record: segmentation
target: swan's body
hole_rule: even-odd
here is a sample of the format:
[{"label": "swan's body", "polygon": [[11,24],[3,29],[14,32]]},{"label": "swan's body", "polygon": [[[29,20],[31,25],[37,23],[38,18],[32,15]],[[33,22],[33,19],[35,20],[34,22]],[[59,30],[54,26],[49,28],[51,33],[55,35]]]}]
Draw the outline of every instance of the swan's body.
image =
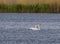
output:
[{"label": "swan's body", "polygon": [[30,28],[30,29],[35,30],[40,30],[40,26],[39,25],[35,25],[35,26]]}]

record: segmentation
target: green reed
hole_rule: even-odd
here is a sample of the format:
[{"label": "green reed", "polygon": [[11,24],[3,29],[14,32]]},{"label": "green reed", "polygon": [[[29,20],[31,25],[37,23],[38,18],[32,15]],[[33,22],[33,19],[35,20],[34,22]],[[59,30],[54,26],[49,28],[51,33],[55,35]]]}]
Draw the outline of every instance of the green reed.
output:
[{"label": "green reed", "polygon": [[19,13],[53,13],[51,12],[55,13],[60,12],[60,6],[57,7],[59,8],[55,7],[58,5],[52,5],[46,4],[42,4],[30,5],[26,5],[16,4],[14,5],[0,5],[0,12],[9,12],[16,13],[14,12]]}]

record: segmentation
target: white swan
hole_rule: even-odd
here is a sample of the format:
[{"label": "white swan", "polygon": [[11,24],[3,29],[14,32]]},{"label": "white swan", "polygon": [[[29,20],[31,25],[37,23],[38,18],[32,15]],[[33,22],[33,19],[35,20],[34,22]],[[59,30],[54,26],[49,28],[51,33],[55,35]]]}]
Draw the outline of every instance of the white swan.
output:
[{"label": "white swan", "polygon": [[30,29],[35,30],[40,30],[40,25],[35,25],[34,27],[30,27]]}]

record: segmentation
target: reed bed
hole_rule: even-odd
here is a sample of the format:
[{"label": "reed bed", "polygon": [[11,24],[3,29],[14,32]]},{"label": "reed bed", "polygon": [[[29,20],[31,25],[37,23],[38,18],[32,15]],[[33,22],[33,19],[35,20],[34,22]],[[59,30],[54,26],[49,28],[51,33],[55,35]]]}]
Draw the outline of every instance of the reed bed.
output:
[{"label": "reed bed", "polygon": [[6,13],[4,12],[8,13],[6,12],[11,13],[60,13],[60,6],[56,4],[48,5],[50,4],[42,4],[30,5],[21,5],[19,4],[15,5],[17,4],[13,5],[6,5],[2,4],[4,5],[0,5],[0,13],[3,13],[1,12]]}]

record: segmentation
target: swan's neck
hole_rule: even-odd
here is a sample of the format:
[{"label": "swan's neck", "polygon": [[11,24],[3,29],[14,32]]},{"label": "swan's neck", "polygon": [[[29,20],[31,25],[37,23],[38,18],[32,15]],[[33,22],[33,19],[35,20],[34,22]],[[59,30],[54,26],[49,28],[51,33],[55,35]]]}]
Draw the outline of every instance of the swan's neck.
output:
[{"label": "swan's neck", "polygon": [[35,28],[39,28],[40,26],[39,25],[35,25]]}]

